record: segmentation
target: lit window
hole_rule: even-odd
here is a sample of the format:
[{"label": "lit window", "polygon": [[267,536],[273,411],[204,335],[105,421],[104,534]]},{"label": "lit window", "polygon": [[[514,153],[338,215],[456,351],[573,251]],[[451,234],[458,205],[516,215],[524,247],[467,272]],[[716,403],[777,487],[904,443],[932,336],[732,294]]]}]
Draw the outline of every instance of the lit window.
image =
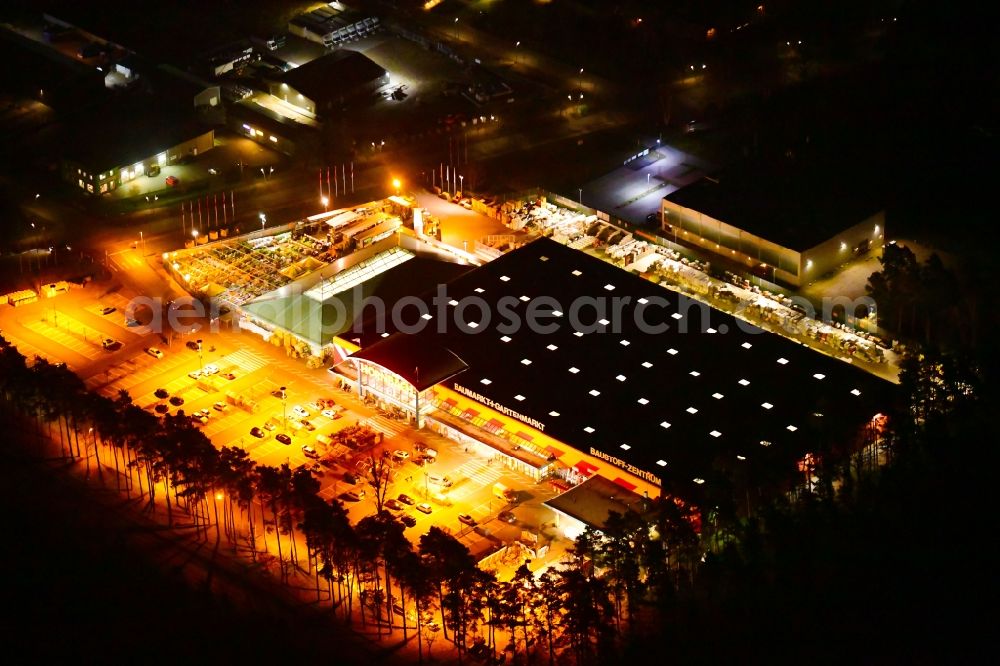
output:
[{"label": "lit window", "polygon": [[452,299],[450,300],[449,300],[448,304],[452,306],[456,306],[460,303],[456,300]]},{"label": "lit window", "polygon": [[686,411],[690,414],[694,415],[694,414],[698,413],[698,409],[693,407],[687,407]]},{"label": "lit window", "polygon": [[709,327],[707,330],[706,328],[706,332],[710,334],[714,334],[717,333],[717,330],[713,328]]},{"label": "lit window", "polygon": [[493,381],[487,378],[483,378],[481,381],[482,384],[486,385],[490,385],[492,382]]},{"label": "lit window", "polygon": [[575,331],[574,334],[574,336],[579,337],[583,337],[584,334],[583,333],[579,331]]},{"label": "lit window", "polygon": [[277,143],[278,139],[273,135],[269,135],[269,140],[274,143]]},{"label": "lit window", "polygon": [[736,455],[737,459],[741,461],[745,461],[746,459],[746,457],[742,455]]},{"label": "lit window", "polygon": [[649,400],[645,398],[640,398],[636,401],[641,405],[647,405],[649,402]]},{"label": "lit window", "polygon": [[543,255],[544,256],[540,256],[540,261],[548,261],[548,257]]},{"label": "lit window", "polygon": [[387,332],[383,332],[381,335],[382,339],[383,338],[389,337],[390,334]]},{"label": "lit window", "polygon": [[761,439],[760,444],[763,447],[767,447],[771,446],[771,442],[766,440],[762,440]]},{"label": "lit window", "polygon": [[593,389],[589,391],[589,393],[590,395],[596,397],[600,395],[600,391],[596,390],[597,389]]},{"label": "lit window", "polygon": [[478,327],[480,323],[473,321],[471,322],[467,322],[467,326],[474,329]]},{"label": "lit window", "polygon": [[553,310],[552,312],[553,316],[559,317],[563,316],[563,313],[561,311],[557,310]]},{"label": "lit window", "polygon": [[477,293],[484,293],[485,290],[483,288],[479,287],[478,287],[473,290]]},{"label": "lit window", "polygon": [[717,438],[721,436],[721,432],[720,432],[716,430],[713,430],[709,433],[712,437]]}]

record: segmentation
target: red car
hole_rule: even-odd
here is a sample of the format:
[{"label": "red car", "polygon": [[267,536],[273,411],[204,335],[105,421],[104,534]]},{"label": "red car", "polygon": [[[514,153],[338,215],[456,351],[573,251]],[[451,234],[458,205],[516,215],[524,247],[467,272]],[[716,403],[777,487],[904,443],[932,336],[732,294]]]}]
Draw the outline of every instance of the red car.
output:
[{"label": "red car", "polygon": [[170,187],[174,187],[178,185],[179,181],[177,177],[173,176],[168,176],[165,180],[166,185]]}]

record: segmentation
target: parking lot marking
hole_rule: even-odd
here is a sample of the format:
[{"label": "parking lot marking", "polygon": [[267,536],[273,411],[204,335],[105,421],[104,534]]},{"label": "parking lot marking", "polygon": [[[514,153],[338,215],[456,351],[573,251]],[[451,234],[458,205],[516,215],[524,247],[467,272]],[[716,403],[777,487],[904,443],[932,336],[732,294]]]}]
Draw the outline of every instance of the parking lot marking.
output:
[{"label": "parking lot marking", "polygon": [[216,364],[222,369],[228,365],[235,365],[241,369],[244,373],[249,373],[264,367],[267,365],[267,361],[248,349],[240,349],[221,358]]},{"label": "parking lot marking", "polygon": [[[21,323],[27,328],[91,360],[97,360],[104,352],[98,345],[100,340],[104,338],[96,331],[88,335],[83,331],[78,333],[73,329],[67,329],[64,325],[65,315],[59,322],[58,327],[50,325],[46,322],[37,320]],[[70,325],[71,320],[65,324]]]}]

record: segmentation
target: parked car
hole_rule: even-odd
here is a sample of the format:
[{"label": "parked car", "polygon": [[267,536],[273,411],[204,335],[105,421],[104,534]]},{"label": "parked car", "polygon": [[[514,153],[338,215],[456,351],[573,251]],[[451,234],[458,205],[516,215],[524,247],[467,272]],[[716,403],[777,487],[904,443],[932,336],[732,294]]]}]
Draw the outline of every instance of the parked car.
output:
[{"label": "parked car", "polygon": [[301,448],[302,451],[305,456],[312,459],[318,459],[319,455],[313,447],[309,445],[302,445]]},{"label": "parked car", "polygon": [[205,417],[206,418],[210,417],[211,416],[211,412],[206,408],[199,410],[195,412],[196,415],[200,415]]},{"label": "parked car", "polygon": [[325,477],[325,472],[322,466],[318,462],[309,466],[310,471],[317,477]]},{"label": "parked car", "polygon": [[271,395],[274,397],[281,399],[283,395],[283,393],[280,389],[276,389],[271,391]]},{"label": "parked car", "polygon": [[154,391],[154,396],[160,399],[166,399],[169,394],[167,390],[162,388],[159,388]]},{"label": "parked car", "polygon": [[175,176],[171,175],[166,177],[165,182],[168,187],[176,187],[179,183],[179,179]]},{"label": "parked car", "polygon": [[107,338],[102,342],[102,346],[105,350],[113,352],[118,350],[122,348],[122,343],[111,338]]},{"label": "parked car", "polygon": [[301,420],[300,423],[302,427],[311,432],[316,430],[316,427],[310,422],[306,420]]},{"label": "parked car", "polygon": [[212,364],[207,364],[202,368],[201,372],[205,375],[213,375],[218,373],[219,369],[216,365]]},{"label": "parked car", "polygon": [[250,431],[251,435],[258,438],[265,438],[265,433],[261,428],[257,427],[253,427]]},{"label": "parked car", "polygon": [[179,396],[174,396],[169,399],[170,404],[174,406],[180,406],[184,404],[184,399]]},{"label": "parked car", "polygon": [[196,352],[199,348],[199,346],[197,342],[192,340],[190,340],[186,342],[186,347]]},{"label": "parked car", "polygon": [[223,402],[217,402],[213,404],[213,407],[216,411],[223,412],[227,411],[229,409],[229,405]]},{"label": "parked car", "polygon": [[393,458],[399,461],[406,461],[409,457],[409,453],[403,450],[395,450],[392,454]]},{"label": "parked car", "polygon": [[402,504],[399,500],[392,498],[385,501],[385,507],[393,511],[400,511],[405,509],[405,505]]},{"label": "parked car", "polygon": [[284,433],[280,433],[275,436],[276,440],[286,445],[291,445],[291,437]]},{"label": "parked car", "polygon": [[310,417],[310,412],[298,405],[293,406],[291,411],[297,416],[304,419]]},{"label": "parked car", "polygon": [[400,494],[396,499],[403,504],[412,506],[415,504],[415,500],[409,496],[405,494]]},{"label": "parked car", "polygon": [[469,514],[459,514],[458,517],[459,522],[469,526],[475,526],[478,522]]},{"label": "parked car", "polygon": [[190,419],[196,423],[202,425],[208,424],[208,418],[201,414],[196,413],[190,415]]},{"label": "parked car", "polygon": [[416,525],[417,521],[410,515],[405,514],[400,517],[401,522],[407,527],[412,527]]},{"label": "parked car", "polygon": [[417,504],[415,508],[419,511],[423,513],[428,514],[432,513],[433,509],[431,505],[427,502],[423,503]]},{"label": "parked car", "polygon": [[354,502],[358,502],[365,498],[365,491],[361,490],[350,490],[352,491],[347,491],[341,494],[339,498],[346,501]]},{"label": "parked car", "polygon": [[104,307],[101,311],[103,315],[107,315],[112,313],[116,311],[117,309],[116,307],[108,306],[109,307]]},{"label": "parked car", "polygon": [[161,350],[155,347],[150,347],[145,349],[146,353],[158,359],[162,359],[164,355]]},{"label": "parked car", "polygon": [[503,511],[498,515],[498,519],[509,524],[514,524],[516,521],[516,517],[514,513],[509,511]]},{"label": "parked car", "polygon": [[188,373],[188,376],[193,379],[199,379],[202,375],[201,371],[197,370],[191,371],[193,372]]},{"label": "parked car", "polygon": [[236,379],[236,375],[232,372],[228,372],[221,375],[224,378],[228,380],[232,380]]},{"label": "parked car", "polygon": [[305,409],[311,410],[315,412],[320,412],[321,408],[318,404],[314,402],[310,402],[305,405]]}]

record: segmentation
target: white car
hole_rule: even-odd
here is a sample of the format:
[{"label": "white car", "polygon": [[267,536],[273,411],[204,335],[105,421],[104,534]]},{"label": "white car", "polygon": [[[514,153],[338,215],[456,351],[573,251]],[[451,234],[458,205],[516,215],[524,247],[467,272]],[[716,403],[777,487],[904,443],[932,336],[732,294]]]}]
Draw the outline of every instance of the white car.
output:
[{"label": "white car", "polygon": [[311,415],[307,410],[298,405],[292,407],[292,412],[296,415],[301,418],[307,418]]},{"label": "white car", "polygon": [[407,460],[409,457],[409,453],[403,450],[395,450],[392,455],[396,460],[403,461]]},{"label": "white car", "polygon": [[163,358],[164,354],[161,350],[155,347],[150,347],[145,350],[147,354],[156,358],[159,359]]},{"label": "white car", "polygon": [[188,372],[188,376],[193,379],[198,379],[202,376],[202,372],[198,370],[195,370],[189,373]]},{"label": "white car", "polygon": [[325,409],[320,413],[324,416],[330,419],[334,419],[336,417],[336,413],[333,410],[329,409]]},{"label": "white car", "polygon": [[229,407],[226,403],[222,402],[217,402],[212,406],[216,411],[223,412],[227,411]]},{"label": "white car", "polygon": [[216,365],[212,364],[207,364],[202,369],[202,374],[207,375],[213,375],[218,373],[219,369]]}]

